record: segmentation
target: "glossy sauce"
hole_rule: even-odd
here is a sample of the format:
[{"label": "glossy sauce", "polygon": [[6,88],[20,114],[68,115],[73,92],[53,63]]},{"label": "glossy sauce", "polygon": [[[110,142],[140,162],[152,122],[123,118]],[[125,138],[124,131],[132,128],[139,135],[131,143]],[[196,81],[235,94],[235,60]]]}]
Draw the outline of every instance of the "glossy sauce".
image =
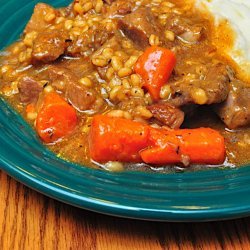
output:
[{"label": "glossy sauce", "polygon": [[[227,157],[225,163],[221,167],[234,167],[250,163],[250,152],[248,148],[250,145],[250,128],[244,128],[233,131],[233,130],[226,129],[224,125],[208,107],[203,107],[196,115],[188,117],[182,127],[194,128],[199,127],[210,127],[220,131],[226,139]],[[78,123],[77,127],[73,133],[54,144],[47,145],[57,156],[69,161],[96,168],[105,168],[104,165],[93,162],[89,157],[88,140],[88,133],[92,118],[92,114],[87,112],[78,112]],[[30,64],[25,65],[21,64],[17,61],[17,57],[13,51],[16,45],[16,43],[7,49],[7,54],[3,53],[0,60],[0,65],[8,65],[13,69],[7,74],[2,74],[0,85],[1,92],[11,105],[18,110],[31,125],[34,126],[34,122],[27,119],[25,111],[26,106],[20,103],[18,94],[14,93],[16,88],[12,85],[23,75],[30,75],[41,81],[48,78],[48,74],[46,70],[47,65],[38,65],[34,67]],[[186,44],[181,44],[178,40],[176,43],[176,49],[179,50],[177,61],[177,66],[183,69],[191,66],[183,64],[189,59],[198,62],[203,59],[201,55],[207,53],[211,53],[212,60],[220,60],[234,67],[233,63],[226,58],[218,54],[212,41],[213,37],[212,32],[214,31],[211,20],[204,19],[200,13],[190,11],[193,5],[185,4],[181,1],[176,1],[178,8],[183,11],[183,16],[197,23],[202,23],[206,31],[207,38],[195,46]],[[84,64],[85,57],[77,57],[73,58],[68,56],[63,56],[55,64],[61,66],[66,67],[79,77],[82,77],[79,67]],[[147,171],[162,171],[160,172],[182,171],[182,167],[165,166],[159,167],[153,166],[149,166],[143,164],[124,164],[124,168],[128,170]],[[107,99],[102,108],[102,113],[105,113],[118,107],[116,103],[111,105]],[[100,78],[95,78],[96,82],[93,88],[100,93],[100,86],[106,82]],[[228,40],[228,33],[218,44],[219,47],[224,45]],[[190,171],[212,166],[191,166]],[[154,4],[150,1],[146,1],[141,4],[153,8]],[[97,70],[93,70],[90,74],[93,78],[96,77]],[[142,51],[135,46],[133,48],[138,54]],[[119,33],[120,38],[127,41],[123,34]],[[231,45],[233,44],[232,39],[233,34],[229,40]],[[229,27],[228,32],[232,32]]]}]

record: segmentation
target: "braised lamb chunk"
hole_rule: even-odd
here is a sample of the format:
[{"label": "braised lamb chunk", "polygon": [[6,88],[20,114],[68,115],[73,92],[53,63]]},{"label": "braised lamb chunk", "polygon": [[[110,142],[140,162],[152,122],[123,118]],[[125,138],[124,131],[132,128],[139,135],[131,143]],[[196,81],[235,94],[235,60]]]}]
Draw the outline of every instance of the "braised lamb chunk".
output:
[{"label": "braised lamb chunk", "polygon": [[71,82],[67,87],[66,94],[66,96],[69,102],[79,111],[87,111],[92,110],[97,98],[97,94],[95,90],[86,88],[86,87],[75,82]]},{"label": "braised lamb chunk", "polygon": [[64,92],[66,91],[66,87],[72,82],[77,82],[79,78],[81,78],[89,74],[93,71],[93,66],[89,58],[80,58],[82,59],[69,60],[65,60],[63,67],[57,64],[49,66],[46,71],[48,75],[48,78],[51,82],[52,86],[56,88],[59,91]]},{"label": "braised lamb chunk", "polygon": [[57,90],[61,92],[65,92],[67,88],[68,85],[72,83],[70,82],[77,82],[77,77],[68,69],[67,68],[54,65],[50,66],[49,66],[47,70],[49,80],[50,80],[52,86]]},{"label": "braised lamb chunk", "polygon": [[186,18],[171,14],[168,18],[166,23],[166,27],[165,28],[174,32],[183,42],[192,43],[196,43],[201,40],[203,35],[204,35],[204,29],[202,24],[200,25],[196,24],[194,25],[191,20]]},{"label": "braised lamb chunk", "polygon": [[225,64],[220,63],[213,66],[211,66],[204,80],[206,83],[206,92],[208,99],[207,104],[218,103],[220,103],[224,101],[227,97],[229,92],[229,79],[228,68]]},{"label": "braised lamb chunk", "polygon": [[77,76],[70,70],[64,67],[56,66],[52,66],[48,68],[48,73],[51,84],[54,87],[58,90],[65,93],[65,96],[69,103],[70,103],[79,111],[87,111],[96,112],[102,108],[103,102],[98,97],[98,93],[93,89],[88,88],[78,82]]},{"label": "braised lamb chunk", "polygon": [[230,85],[230,91],[227,100],[223,103],[215,106],[215,110],[216,112],[224,123],[225,123],[227,127],[231,129],[235,129],[246,126],[250,125],[250,86],[247,86],[246,84],[239,80],[234,80]]},{"label": "braised lamb chunk", "polygon": [[34,41],[34,44],[32,54],[32,61],[33,63],[37,63],[41,62],[46,63],[52,62],[59,58],[65,51],[68,45],[67,40],[67,35],[62,31],[58,30],[55,30],[51,31],[40,32]]},{"label": "braised lamb chunk", "polygon": [[177,108],[169,104],[165,103],[156,103],[158,104],[154,104],[147,107],[148,111],[149,109],[153,115],[154,119],[155,118],[162,123],[162,125],[168,126],[169,127],[173,129],[179,129],[182,124],[184,120],[184,112]]},{"label": "braised lamb chunk", "polygon": [[94,67],[89,57],[78,57],[80,58],[76,58],[73,60],[65,60],[64,65],[65,69],[66,68],[72,73],[79,78],[81,78],[92,73],[94,71]]},{"label": "braised lamb chunk", "polygon": [[82,34],[74,41],[69,45],[67,49],[66,54],[72,56],[84,55],[85,56],[90,54],[94,51],[101,47],[108,39],[112,37],[113,33],[112,31],[108,31],[104,28],[106,27],[101,27],[97,29],[90,29],[86,32]]},{"label": "braised lamb chunk", "polygon": [[35,6],[33,14],[25,29],[24,33],[28,33],[33,31],[40,32],[46,29],[49,25],[49,23],[45,21],[45,17],[47,14],[54,13],[57,15],[58,15],[58,11],[56,10],[52,7],[46,4],[42,3],[39,3]]},{"label": "braised lamb chunk", "polygon": [[30,103],[35,103],[38,99],[40,92],[42,92],[43,88],[39,82],[28,76],[25,76],[19,80],[18,85],[20,102],[27,104]]},{"label": "braised lamb chunk", "polygon": [[170,85],[172,89],[172,95],[170,101],[173,105],[179,107],[191,103],[202,105],[208,105],[216,103],[220,103],[226,100],[229,92],[229,78],[227,68],[224,64],[219,63],[214,65],[208,65],[207,69],[207,73],[204,75],[198,75],[194,78],[190,78],[188,75],[183,77],[176,81],[170,82]]},{"label": "braised lamb chunk", "polygon": [[123,18],[118,20],[118,28],[122,30],[123,33],[137,45],[141,48],[144,49],[149,46],[149,37],[153,34],[158,36],[161,37],[161,30],[157,22],[157,21],[152,12],[149,8],[145,7],[141,7],[127,15]]}]

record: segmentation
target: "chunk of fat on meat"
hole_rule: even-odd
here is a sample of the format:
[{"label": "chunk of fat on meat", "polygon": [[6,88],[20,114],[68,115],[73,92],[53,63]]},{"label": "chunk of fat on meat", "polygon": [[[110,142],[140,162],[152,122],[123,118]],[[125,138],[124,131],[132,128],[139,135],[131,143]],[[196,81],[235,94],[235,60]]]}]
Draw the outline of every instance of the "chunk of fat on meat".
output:
[{"label": "chunk of fat on meat", "polygon": [[216,27],[213,33],[213,40],[220,51],[232,60],[235,61],[238,66],[237,69],[237,73],[242,79],[250,84],[250,28],[249,30],[250,22],[249,16],[250,10],[250,1],[246,0],[209,0],[211,1],[203,0],[196,0],[196,6],[199,10],[203,11],[205,15],[213,16],[215,27]]},{"label": "chunk of fat on meat", "polygon": [[239,80],[233,80],[231,83],[229,94],[227,99],[224,103],[214,106],[214,108],[216,112],[224,123],[225,123],[228,128],[232,129],[236,129],[241,127],[248,126],[250,125],[250,86]]},{"label": "chunk of fat on meat", "polygon": [[35,7],[32,15],[31,18],[25,28],[24,33],[28,33],[34,31],[39,32],[45,30],[49,25],[49,23],[45,21],[44,17],[49,13],[55,13],[57,16],[59,12],[52,7],[51,6],[44,3],[38,3]]}]

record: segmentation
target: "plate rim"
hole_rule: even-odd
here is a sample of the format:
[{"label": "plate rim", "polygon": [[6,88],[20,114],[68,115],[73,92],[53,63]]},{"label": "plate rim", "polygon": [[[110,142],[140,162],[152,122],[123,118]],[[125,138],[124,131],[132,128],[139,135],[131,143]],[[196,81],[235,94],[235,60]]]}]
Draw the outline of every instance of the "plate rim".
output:
[{"label": "plate rim", "polygon": [[[174,209],[169,207],[164,210],[159,211],[159,209],[138,207],[132,207],[129,205],[116,203],[115,204],[100,200],[92,199],[88,197],[77,195],[73,192],[63,190],[58,187],[59,183],[51,182],[49,178],[40,180],[34,174],[34,168],[32,173],[29,167],[26,167],[27,162],[22,162],[18,167],[9,159],[4,159],[2,150],[0,148],[0,167],[2,167],[4,171],[15,179],[27,186],[45,195],[60,201],[77,207],[96,212],[120,217],[146,220],[161,221],[184,222],[211,221],[238,218],[250,215],[250,201],[248,206],[237,204],[236,206],[228,208],[209,208],[200,210]],[[223,176],[226,175],[228,176],[233,175],[241,176],[245,171],[250,170],[249,166],[233,169],[219,169],[203,170],[196,172],[177,173],[169,174],[135,172],[131,171],[120,173],[112,173],[101,170],[97,170],[82,166],[73,163],[67,162],[57,157],[57,160],[77,170],[79,170],[87,174],[93,174],[99,176],[111,178],[115,176],[118,178],[122,176],[134,176],[151,177],[167,179],[174,177],[184,177],[188,179],[192,177],[196,178],[205,175],[205,177],[214,175],[215,174]],[[22,122],[26,123],[20,115],[13,111]],[[53,171],[57,172],[59,170],[55,169]],[[29,160],[33,160],[32,156]],[[36,168],[35,171],[40,172]]]},{"label": "plate rim", "polygon": [[140,210],[132,208],[129,206],[118,204],[115,205],[100,201],[99,202],[89,199],[86,200],[86,197],[79,196],[69,192],[61,190],[52,183],[47,183],[34,178],[27,173],[8,164],[0,157],[0,163],[6,173],[19,182],[32,189],[44,195],[64,203],[70,205],[83,209],[107,215],[124,218],[154,221],[179,222],[200,222],[224,220],[240,218],[245,217],[250,215],[250,202],[248,206],[241,206],[239,205],[234,207],[221,209],[222,208],[210,209],[185,211],[180,209],[179,211],[175,210],[167,209],[159,214],[158,209],[144,209],[140,208]]}]

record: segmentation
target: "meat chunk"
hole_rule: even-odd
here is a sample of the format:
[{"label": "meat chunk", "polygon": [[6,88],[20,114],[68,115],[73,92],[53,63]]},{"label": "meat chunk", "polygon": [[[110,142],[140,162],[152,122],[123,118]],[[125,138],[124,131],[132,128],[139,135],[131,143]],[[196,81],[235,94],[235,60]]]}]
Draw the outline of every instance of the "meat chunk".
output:
[{"label": "meat chunk", "polygon": [[97,29],[90,29],[86,32],[82,34],[71,44],[69,46],[67,49],[67,54],[72,56],[83,55],[88,55],[99,48],[111,37],[112,37],[113,33],[112,31],[106,31],[105,27],[101,27]]},{"label": "meat chunk", "polygon": [[189,19],[185,18],[172,14],[173,15],[169,15],[169,16],[166,23],[166,29],[172,31],[184,42],[194,44],[192,43],[196,43],[201,40],[204,34],[204,30],[203,27],[204,25],[195,24]]},{"label": "meat chunk", "polygon": [[91,58],[85,57],[79,57],[79,59],[69,60],[65,61],[64,63],[64,67],[65,67],[69,70],[76,76],[79,78],[81,78],[92,73],[94,71],[94,67],[90,59]]},{"label": "meat chunk", "polygon": [[79,111],[88,111],[92,110],[92,109],[95,104],[97,98],[97,94],[95,90],[89,89],[82,85],[78,84],[74,82],[71,82],[68,86],[66,92],[66,96],[69,102]]},{"label": "meat chunk", "polygon": [[46,22],[44,18],[47,14],[51,13],[55,13],[57,16],[59,12],[52,7],[46,4],[42,3],[39,3],[35,6],[33,14],[25,29],[24,33],[28,33],[33,31],[40,32],[46,29],[49,25],[50,24]]},{"label": "meat chunk", "polygon": [[43,88],[37,81],[32,78],[28,76],[24,76],[26,77],[21,78],[19,82],[18,81],[18,86],[19,92],[20,102],[28,104],[28,103],[32,103],[37,101],[38,98],[40,93],[43,89]]},{"label": "meat chunk", "polygon": [[174,129],[179,129],[182,124],[184,120],[184,112],[183,112],[179,109],[169,104],[165,103],[158,103],[147,107],[148,111],[149,109],[153,115],[153,117],[157,119],[159,121],[164,125]]},{"label": "meat chunk", "polygon": [[121,45],[122,41],[121,36],[120,36],[116,34],[113,37],[108,40],[97,50],[93,53],[92,58],[93,58],[100,55],[104,49],[109,48],[111,48],[116,51],[116,50],[120,50],[122,49]]},{"label": "meat chunk", "polygon": [[145,49],[148,45],[149,47],[149,37],[153,34],[158,36],[161,37],[161,30],[158,24],[156,19],[150,9],[146,7],[140,7],[135,11],[130,14],[127,15],[123,18],[118,20],[118,28],[122,30],[124,34],[136,44],[143,49]]},{"label": "meat chunk", "polygon": [[208,99],[206,104],[219,103],[223,102],[227,97],[229,92],[229,78],[227,66],[220,63],[219,63],[210,68],[204,80],[206,83],[204,88],[207,95]]},{"label": "meat chunk", "polygon": [[170,101],[173,105],[179,107],[191,103],[202,105],[206,104],[208,105],[216,103],[220,103],[224,101],[227,97],[229,92],[229,78],[227,69],[226,65],[220,63],[213,65],[207,65],[207,72],[203,75],[196,75],[194,78],[189,76],[185,76],[179,80],[169,83],[173,91]]},{"label": "meat chunk", "polygon": [[69,60],[64,62],[64,67],[55,65],[50,65],[47,69],[48,79],[50,80],[53,87],[62,92],[65,92],[68,85],[72,82],[78,82],[78,78],[79,79],[89,74],[93,71],[93,66],[89,58],[82,58],[74,60]]},{"label": "meat chunk", "polygon": [[86,87],[78,82],[78,77],[70,70],[66,68],[57,66],[52,66],[48,68],[48,72],[49,78],[53,87],[62,92],[64,92],[68,102],[72,104],[78,111],[87,111],[96,112],[102,107],[103,103],[102,99],[98,97],[98,93],[94,90]]},{"label": "meat chunk", "polygon": [[221,119],[226,125],[228,128],[233,129],[250,125],[250,86],[248,86],[244,83],[239,80],[235,80],[231,83],[230,90],[227,100],[223,103],[214,107],[217,113]]},{"label": "meat chunk", "polygon": [[63,31],[57,30],[52,30],[54,31],[40,32],[34,41],[34,44],[32,54],[32,62],[35,63],[41,62],[46,63],[52,62],[56,60],[60,55],[64,54],[64,52],[68,45],[66,41],[67,37],[65,33]]},{"label": "meat chunk", "polygon": [[67,68],[54,65],[53,66],[49,66],[47,70],[49,80],[50,80],[52,86],[57,89],[57,90],[65,93],[68,85],[72,83],[70,82],[77,82],[77,77],[68,69]]}]

